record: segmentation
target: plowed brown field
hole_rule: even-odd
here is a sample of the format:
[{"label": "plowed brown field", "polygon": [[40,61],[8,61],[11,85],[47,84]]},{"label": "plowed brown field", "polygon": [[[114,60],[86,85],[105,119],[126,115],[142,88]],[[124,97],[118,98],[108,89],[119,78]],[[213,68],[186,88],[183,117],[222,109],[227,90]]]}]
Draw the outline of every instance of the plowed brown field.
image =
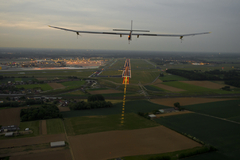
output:
[{"label": "plowed brown field", "polygon": [[153,83],[154,85],[157,84],[162,83],[162,80],[158,79]]},{"label": "plowed brown field", "polygon": [[69,137],[75,160],[93,160],[97,159],[99,160],[103,160],[125,156],[152,154],[171,152],[181,150],[192,148],[198,146],[202,146],[196,142],[189,139],[182,135],[167,128],[163,126],[159,126],[157,127],[149,128],[133,130],[121,131],[113,131],[105,132],[74,136]]},{"label": "plowed brown field", "polygon": [[18,125],[19,127],[20,121],[20,112],[22,108],[25,108],[23,107],[20,107],[18,108],[1,109],[0,112],[0,124],[4,126],[9,125]]},{"label": "plowed brown field", "polygon": [[151,99],[151,102],[156,103],[162,105],[168,106],[170,107],[174,107],[174,103],[179,102],[181,106],[196,104],[206,103],[211,102],[221,101],[232,100],[231,98],[199,98],[195,97],[191,98],[192,97],[188,97],[186,98],[169,98],[155,99]]},{"label": "plowed brown field", "polygon": [[65,88],[65,86],[59,83],[48,83],[48,85],[49,85],[54,89],[61,89]]},{"label": "plowed brown field", "polygon": [[168,116],[178,115],[182,114],[193,113],[193,112],[185,110],[185,111],[174,112],[161,114],[157,114],[156,117],[156,118]]},{"label": "plowed brown field", "polygon": [[[19,127],[20,122],[21,118],[20,120],[20,115],[21,109],[27,108],[29,107],[17,107],[19,108],[15,108],[1,109],[0,112],[0,125],[4,126],[9,125],[18,125]],[[37,107],[36,105],[35,107]]]},{"label": "plowed brown field", "polygon": [[47,133],[47,129],[46,120],[42,120],[41,125],[42,130],[41,130],[43,135],[46,135]]},{"label": "plowed brown field", "polygon": [[29,154],[24,155],[12,156],[11,155],[10,160],[71,160],[72,158],[69,150],[65,149],[65,150],[52,151],[48,151],[39,153]]},{"label": "plowed brown field", "polygon": [[227,85],[222,84],[219,84],[208,81],[181,81],[181,82],[189,84],[198,86],[207,88],[212,89],[219,89]]},{"label": "plowed brown field", "polygon": [[58,107],[59,111],[62,112],[66,111],[70,111],[70,108],[68,107]]},{"label": "plowed brown field", "polygon": [[121,91],[110,89],[106,89],[108,90],[101,90],[87,91],[91,94],[105,94],[118,93],[123,93],[123,91]]},{"label": "plowed brown field", "polygon": [[58,134],[56,135],[46,135],[34,137],[24,138],[13,139],[5,140],[0,140],[0,148],[4,148],[18,146],[28,145],[37,144],[47,143],[57,141],[66,141],[66,137],[65,134]]},{"label": "plowed brown field", "polygon": [[173,87],[159,83],[154,85],[156,86],[163,89],[174,92],[178,92],[185,91],[185,90]]}]

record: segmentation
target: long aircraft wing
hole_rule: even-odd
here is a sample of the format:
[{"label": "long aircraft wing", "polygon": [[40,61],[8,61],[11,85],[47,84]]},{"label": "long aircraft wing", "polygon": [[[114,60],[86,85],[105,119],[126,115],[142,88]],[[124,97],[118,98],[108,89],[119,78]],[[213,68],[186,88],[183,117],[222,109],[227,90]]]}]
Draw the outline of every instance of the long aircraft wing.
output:
[{"label": "long aircraft wing", "polygon": [[115,32],[102,32],[88,31],[80,31],[74,30],[63,28],[51,26],[48,26],[56,29],[58,29],[68,31],[74,32],[78,34],[79,33],[83,33],[98,34],[107,34],[120,35],[120,34],[123,35],[129,35],[129,33],[125,33]]},{"label": "long aircraft wing", "polygon": [[[135,35],[139,37],[140,36],[163,36],[176,37],[180,37],[181,40],[184,36],[193,36],[195,35],[208,34],[212,32],[201,32],[203,33],[199,33],[183,34],[149,34],[135,33],[131,33],[131,35]],[[78,34],[81,33],[99,34],[103,34],[120,35],[129,35],[129,33],[119,32],[103,32],[87,31],[80,31],[69,29],[52,26],[49,26],[49,27],[62,30],[74,32]],[[121,31],[138,31],[138,30],[118,30]],[[148,31],[143,31],[146,32],[150,32]],[[114,30],[117,31],[117,29]],[[142,30],[139,30],[139,32],[140,31]]]}]

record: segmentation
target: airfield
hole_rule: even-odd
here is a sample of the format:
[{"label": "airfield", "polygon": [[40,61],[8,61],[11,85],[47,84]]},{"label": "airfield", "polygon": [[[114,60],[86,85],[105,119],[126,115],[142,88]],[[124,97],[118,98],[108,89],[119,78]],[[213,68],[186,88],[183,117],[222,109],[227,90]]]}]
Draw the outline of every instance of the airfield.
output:
[{"label": "airfield", "polygon": [[[116,58],[112,59],[108,59],[108,63],[96,69],[72,70],[71,69],[65,70],[24,71],[24,75],[30,79],[46,80],[46,83],[40,84],[32,84],[18,85],[17,87],[24,87],[33,88],[37,86],[42,88],[42,92],[37,95],[29,95],[30,97],[39,96],[52,96],[61,97],[65,100],[74,99],[78,101],[82,100],[86,101],[88,95],[102,94],[107,101],[111,101],[115,106],[107,108],[84,110],[71,110],[67,107],[57,106],[63,115],[63,119],[52,119],[21,122],[19,115],[22,108],[26,108],[27,106],[15,108],[7,107],[0,109],[0,125],[19,125],[21,132],[26,128],[30,128],[34,133],[22,135],[19,137],[8,137],[0,136],[0,153],[1,157],[10,157],[10,160],[45,159],[73,160],[112,159],[121,157],[125,160],[141,159],[146,160],[159,156],[169,156],[173,159],[178,159],[179,155],[203,149],[206,145],[210,145],[218,150],[188,157],[187,160],[214,159],[239,159],[240,157],[238,153],[240,141],[239,129],[240,121],[240,89],[230,85],[231,91],[222,90],[221,87],[227,86],[221,81],[195,81],[179,76],[166,73],[165,70],[171,68],[179,68],[189,70],[210,70],[219,69],[232,70],[232,65],[226,64],[222,64],[199,66],[178,63],[174,64],[158,65],[146,59],[135,59],[131,58],[131,77],[126,87],[126,94],[124,94],[124,90],[123,78],[114,76],[122,75],[125,58]],[[177,101],[186,111],[174,113],[159,114],[158,118],[149,120],[143,117],[138,115],[138,112],[151,113],[155,110],[172,108]],[[9,71],[6,75],[10,77],[3,81],[25,81],[25,78],[19,76],[18,71]],[[48,144],[53,141],[67,141],[66,147],[52,148]],[[75,76],[79,79],[75,81],[59,82],[51,82],[51,80],[58,80],[65,79],[70,76]],[[124,123],[122,126],[121,123],[123,100],[123,95],[126,95]],[[98,82],[89,84],[86,80],[91,80]],[[86,84],[85,93],[81,88]],[[94,74],[100,70],[102,71],[100,75]],[[32,107],[38,107],[41,105],[32,105]],[[239,63],[234,67],[240,67]],[[164,76],[160,76],[161,72]]]}]

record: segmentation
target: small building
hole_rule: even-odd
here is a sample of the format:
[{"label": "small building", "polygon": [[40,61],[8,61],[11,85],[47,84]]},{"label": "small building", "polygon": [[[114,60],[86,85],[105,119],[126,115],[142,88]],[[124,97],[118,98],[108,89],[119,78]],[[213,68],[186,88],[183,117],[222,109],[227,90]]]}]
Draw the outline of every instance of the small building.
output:
[{"label": "small building", "polygon": [[9,132],[14,131],[20,130],[18,126],[14,125],[10,125],[12,126],[3,126],[2,125],[1,130],[5,132],[8,132],[11,131]]},{"label": "small building", "polygon": [[5,134],[5,137],[11,137],[15,134],[13,132],[9,132]]},{"label": "small building", "polygon": [[65,146],[65,141],[58,141],[56,142],[51,142],[50,145],[52,147],[61,147]]},{"label": "small building", "polygon": [[180,110],[173,108],[167,108],[165,109],[159,109],[159,112],[164,113],[178,112]]},{"label": "small building", "polygon": [[157,116],[153,114],[149,114],[151,115],[147,115],[151,118],[155,118]]}]

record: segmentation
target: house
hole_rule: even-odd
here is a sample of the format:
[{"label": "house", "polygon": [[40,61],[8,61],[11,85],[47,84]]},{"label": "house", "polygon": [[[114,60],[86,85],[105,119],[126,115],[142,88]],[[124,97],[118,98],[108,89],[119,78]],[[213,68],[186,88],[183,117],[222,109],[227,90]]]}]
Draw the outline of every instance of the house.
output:
[{"label": "house", "polygon": [[7,132],[11,131],[15,131],[20,130],[18,126],[14,125],[10,125],[12,126],[3,126],[1,127],[1,131]]},{"label": "house", "polygon": [[157,116],[153,114],[149,114],[151,115],[147,115],[151,118],[155,118]]},{"label": "house", "polygon": [[173,108],[168,108],[164,109],[159,109],[160,114],[161,113],[165,113],[178,112],[180,110]]}]

